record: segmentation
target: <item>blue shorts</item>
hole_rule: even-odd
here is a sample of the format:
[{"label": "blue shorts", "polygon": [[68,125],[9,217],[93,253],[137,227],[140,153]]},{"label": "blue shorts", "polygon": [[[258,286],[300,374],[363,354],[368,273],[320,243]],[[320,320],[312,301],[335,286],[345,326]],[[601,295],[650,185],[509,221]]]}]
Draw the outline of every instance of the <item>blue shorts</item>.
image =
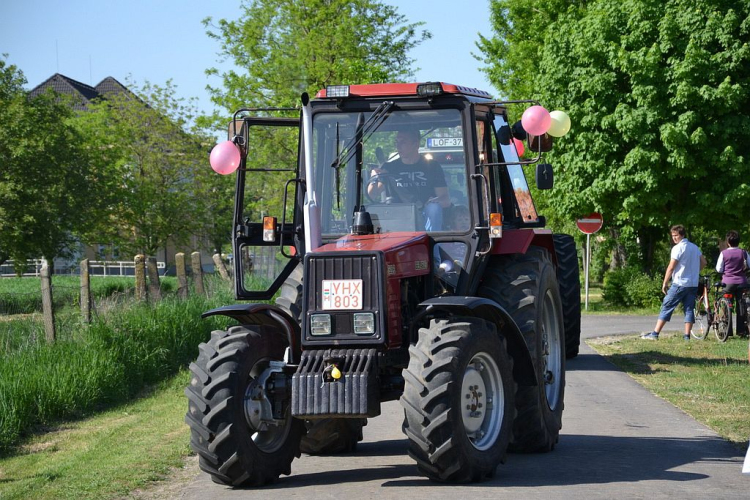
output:
[{"label": "blue shorts", "polygon": [[673,312],[681,302],[685,313],[685,323],[695,323],[694,308],[698,287],[684,287],[672,284],[663,301],[659,316],[659,319],[668,322],[671,318]]}]

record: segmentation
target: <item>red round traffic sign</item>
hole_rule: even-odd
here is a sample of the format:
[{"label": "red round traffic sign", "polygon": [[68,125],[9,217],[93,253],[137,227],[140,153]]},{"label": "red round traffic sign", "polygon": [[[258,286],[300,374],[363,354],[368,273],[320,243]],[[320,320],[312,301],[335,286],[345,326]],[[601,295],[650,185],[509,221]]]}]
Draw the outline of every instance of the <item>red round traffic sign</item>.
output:
[{"label": "red round traffic sign", "polygon": [[593,234],[600,230],[603,224],[603,219],[601,214],[597,213],[592,213],[587,216],[576,220],[576,224],[581,231],[586,234]]}]

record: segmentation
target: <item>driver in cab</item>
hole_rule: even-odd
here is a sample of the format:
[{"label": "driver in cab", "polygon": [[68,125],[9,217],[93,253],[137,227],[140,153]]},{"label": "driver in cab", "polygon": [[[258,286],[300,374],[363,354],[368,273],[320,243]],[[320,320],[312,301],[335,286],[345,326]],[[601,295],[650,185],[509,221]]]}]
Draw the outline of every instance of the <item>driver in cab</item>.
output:
[{"label": "driver in cab", "polygon": [[443,208],[449,207],[451,203],[443,170],[440,164],[433,160],[427,160],[419,154],[420,134],[419,130],[402,130],[396,134],[395,144],[399,157],[383,165],[379,168],[372,169],[371,180],[368,184],[367,193],[372,198],[379,196],[385,189],[385,183],[390,181],[385,176],[391,177],[398,189],[398,194],[402,202],[422,202],[426,231],[437,231],[442,230],[443,222]]}]

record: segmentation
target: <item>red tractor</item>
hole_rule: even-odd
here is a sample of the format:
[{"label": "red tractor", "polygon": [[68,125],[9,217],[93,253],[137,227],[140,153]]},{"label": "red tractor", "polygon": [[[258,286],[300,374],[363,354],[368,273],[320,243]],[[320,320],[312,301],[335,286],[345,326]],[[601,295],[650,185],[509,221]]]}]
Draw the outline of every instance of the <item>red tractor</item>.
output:
[{"label": "red tractor", "polygon": [[[330,86],[311,99],[305,94],[294,118],[279,116],[285,109],[238,110],[229,133],[242,158],[236,177],[233,253],[236,298],[255,302],[220,307],[203,315],[225,315],[238,322],[200,345],[187,393],[191,444],[203,469],[218,484],[260,486],[290,472],[291,462],[303,452],[317,454],[354,450],[367,420],[380,414],[382,402],[399,399],[404,409],[403,430],[409,441],[409,453],[422,473],[435,481],[468,482],[490,477],[509,451],[551,451],[557,442],[562,422],[566,359],[577,355],[580,336],[580,293],[578,259],[572,237],[545,229],[545,218],[537,214],[522,167],[535,162],[538,189],[552,188],[552,166],[538,162],[551,147],[550,136],[529,136],[507,117],[507,102],[496,102],[487,92],[443,83]],[[520,160],[515,143],[525,139],[534,159]]]}]

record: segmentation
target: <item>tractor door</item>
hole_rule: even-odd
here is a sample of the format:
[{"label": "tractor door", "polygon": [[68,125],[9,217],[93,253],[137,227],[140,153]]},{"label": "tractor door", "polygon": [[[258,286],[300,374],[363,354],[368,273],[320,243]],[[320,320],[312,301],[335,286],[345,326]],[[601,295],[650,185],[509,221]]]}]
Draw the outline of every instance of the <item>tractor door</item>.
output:
[{"label": "tractor door", "polygon": [[301,219],[299,196],[304,195],[304,188],[300,188],[299,170],[300,118],[258,117],[245,117],[235,129],[247,149],[246,159],[238,171],[236,182],[233,234],[233,255],[236,299],[245,300],[270,300],[293,270],[299,263],[299,252],[302,247],[295,229]]}]

